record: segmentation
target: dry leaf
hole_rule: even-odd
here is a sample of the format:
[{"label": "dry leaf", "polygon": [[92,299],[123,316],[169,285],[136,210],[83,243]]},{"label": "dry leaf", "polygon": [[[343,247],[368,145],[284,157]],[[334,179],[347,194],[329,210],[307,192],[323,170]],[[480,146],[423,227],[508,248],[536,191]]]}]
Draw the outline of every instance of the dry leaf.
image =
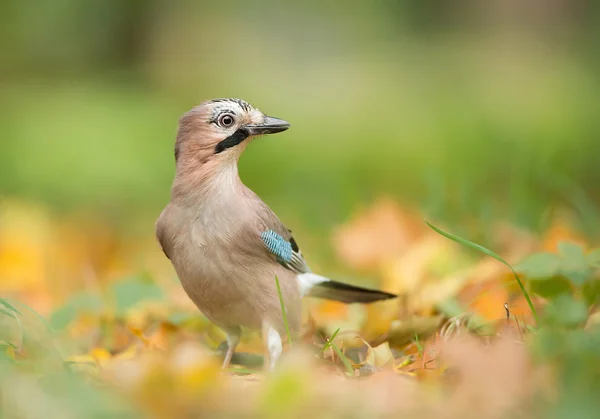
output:
[{"label": "dry leaf", "polygon": [[443,316],[426,317],[418,317],[414,316],[404,320],[397,320],[392,323],[392,326],[388,333],[388,340],[391,346],[395,348],[400,348],[410,343],[418,335],[420,340],[424,340],[435,333],[443,318]]},{"label": "dry leaf", "polygon": [[367,353],[366,363],[380,368],[388,364],[393,362],[394,358],[389,346],[389,342],[385,342],[380,345],[374,348],[369,346]]},{"label": "dry leaf", "polygon": [[381,198],[369,208],[356,214],[350,222],[335,229],[333,235],[333,243],[338,256],[348,265],[358,270],[377,269],[381,262],[399,257],[406,251],[414,240],[422,231],[422,221],[404,210],[394,201],[388,198]]}]

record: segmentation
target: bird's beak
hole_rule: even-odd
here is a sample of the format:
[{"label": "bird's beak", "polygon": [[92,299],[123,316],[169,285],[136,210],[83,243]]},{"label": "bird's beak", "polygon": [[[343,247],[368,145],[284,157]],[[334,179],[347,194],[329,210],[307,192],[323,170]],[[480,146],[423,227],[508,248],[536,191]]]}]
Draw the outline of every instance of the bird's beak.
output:
[{"label": "bird's beak", "polygon": [[274,117],[266,116],[262,124],[250,125],[246,125],[245,128],[249,135],[253,135],[272,134],[281,132],[286,130],[290,127],[289,123],[283,120]]}]

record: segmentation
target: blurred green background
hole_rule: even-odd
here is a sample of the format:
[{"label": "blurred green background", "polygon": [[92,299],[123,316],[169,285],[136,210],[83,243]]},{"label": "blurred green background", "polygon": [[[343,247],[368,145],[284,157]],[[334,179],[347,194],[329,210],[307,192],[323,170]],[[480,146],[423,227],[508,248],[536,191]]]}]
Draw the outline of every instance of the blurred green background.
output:
[{"label": "blurred green background", "polygon": [[491,220],[505,218],[534,230],[543,227],[550,207],[563,203],[579,212],[586,233],[597,233],[596,219],[600,188],[600,125],[597,99],[600,89],[599,7],[596,2],[581,0],[528,1],[500,0],[343,2],[336,0],[284,3],[270,0],[207,2],[151,0],[108,0],[100,2],[73,0],[4,0],[0,6],[0,194],[45,200],[59,211],[86,208],[109,217],[119,225],[146,232],[167,201],[174,168],[172,152],[178,116],[205,99],[230,96],[243,98],[267,113],[289,120],[294,128],[283,135],[254,142],[240,162],[242,177],[295,230],[325,231],[346,219],[354,208],[386,193],[420,209],[425,215],[481,230]]}]

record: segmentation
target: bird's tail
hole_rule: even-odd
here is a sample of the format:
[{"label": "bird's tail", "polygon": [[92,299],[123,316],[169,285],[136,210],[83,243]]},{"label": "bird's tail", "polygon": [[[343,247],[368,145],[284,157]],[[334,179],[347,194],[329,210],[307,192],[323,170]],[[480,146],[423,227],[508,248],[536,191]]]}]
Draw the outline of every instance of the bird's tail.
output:
[{"label": "bird's tail", "polygon": [[385,300],[398,297],[396,295],[382,291],[369,289],[331,280],[328,280],[314,285],[308,292],[308,296],[312,297],[323,298],[348,303],[369,303],[382,300]]}]

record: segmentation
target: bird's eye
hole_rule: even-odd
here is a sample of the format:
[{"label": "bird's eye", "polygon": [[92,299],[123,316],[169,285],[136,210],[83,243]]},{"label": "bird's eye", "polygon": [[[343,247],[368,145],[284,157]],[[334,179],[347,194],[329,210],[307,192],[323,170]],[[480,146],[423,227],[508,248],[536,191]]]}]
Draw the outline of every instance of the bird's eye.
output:
[{"label": "bird's eye", "polygon": [[218,117],[218,124],[222,127],[228,128],[232,126],[235,122],[234,117],[230,114],[224,114]]}]

